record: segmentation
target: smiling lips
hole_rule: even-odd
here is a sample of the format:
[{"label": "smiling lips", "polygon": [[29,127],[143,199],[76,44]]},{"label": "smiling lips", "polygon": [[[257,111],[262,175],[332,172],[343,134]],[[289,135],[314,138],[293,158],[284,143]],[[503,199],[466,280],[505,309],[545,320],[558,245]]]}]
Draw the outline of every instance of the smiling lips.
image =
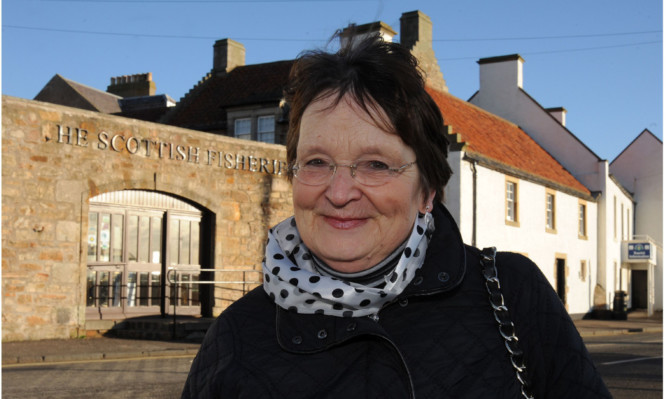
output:
[{"label": "smiling lips", "polygon": [[323,216],[324,221],[331,226],[336,229],[345,230],[349,230],[354,228],[359,227],[366,223],[367,219],[365,218],[344,218],[329,216]]}]

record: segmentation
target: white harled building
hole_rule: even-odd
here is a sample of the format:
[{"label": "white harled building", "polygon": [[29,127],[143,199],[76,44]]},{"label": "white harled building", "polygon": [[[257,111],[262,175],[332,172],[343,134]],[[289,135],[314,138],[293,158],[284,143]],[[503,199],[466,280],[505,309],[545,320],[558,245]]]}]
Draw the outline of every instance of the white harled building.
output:
[{"label": "white harled building", "polygon": [[[585,272],[592,278],[587,284],[594,285],[593,306],[612,306],[616,291],[626,292],[628,307],[646,308],[649,314],[662,308],[662,142],[646,130],[611,163],[599,157],[566,128],[565,108],[544,108],[523,89],[523,58],[517,55],[480,59],[480,89],[468,101],[519,126],[591,192],[595,200],[586,211],[588,218],[588,233],[585,238],[580,235],[578,239],[590,241],[589,255],[574,260],[580,263],[580,275]],[[556,213],[571,211],[570,207],[556,201]],[[582,242],[569,242],[562,245],[582,248]],[[636,251],[637,244],[648,250]],[[535,237],[537,241],[550,240],[542,238]],[[584,261],[590,261],[587,271]]]}]

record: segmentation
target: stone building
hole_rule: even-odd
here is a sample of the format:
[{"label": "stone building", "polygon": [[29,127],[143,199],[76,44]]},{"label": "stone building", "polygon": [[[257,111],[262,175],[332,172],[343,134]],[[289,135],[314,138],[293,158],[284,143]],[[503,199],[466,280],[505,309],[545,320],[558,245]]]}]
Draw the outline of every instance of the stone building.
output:
[{"label": "stone building", "polygon": [[[258,275],[267,228],[291,215],[291,193],[285,176],[284,147],[190,130],[56,105],[4,96],[2,100],[2,183],[3,341],[76,337],[91,329],[107,329],[112,323],[107,321],[148,314],[172,314],[175,298],[179,314],[215,315],[260,279]],[[179,280],[247,281],[247,285],[182,285],[177,293],[172,292],[166,274],[176,266]]]}]

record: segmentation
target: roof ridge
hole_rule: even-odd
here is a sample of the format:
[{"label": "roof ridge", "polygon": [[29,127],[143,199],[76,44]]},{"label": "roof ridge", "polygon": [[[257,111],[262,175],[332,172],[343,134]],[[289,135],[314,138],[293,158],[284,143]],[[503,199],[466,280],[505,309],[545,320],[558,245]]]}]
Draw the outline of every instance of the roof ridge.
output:
[{"label": "roof ridge", "polygon": [[618,154],[609,164],[610,166],[622,155],[645,133],[647,133],[661,144],[663,144],[661,140],[647,128],[644,128],[624,149],[620,152]]},{"label": "roof ridge", "polygon": [[[518,125],[453,95],[427,86],[427,90],[443,113],[444,122],[447,127],[448,137],[456,142],[456,146],[452,150],[473,153],[528,175],[537,176],[542,180],[554,182],[580,193],[590,193],[589,189],[580,181],[561,163]],[[500,140],[497,146],[489,146],[488,140]],[[545,162],[552,167],[547,169],[540,162]]]},{"label": "roof ridge", "polygon": [[79,89],[80,87],[89,90],[102,94],[108,95],[108,96],[117,98],[118,99],[124,98],[115,94],[92,87],[72,80],[65,77],[59,74],[55,74],[75,89],[78,93],[83,95]]}]

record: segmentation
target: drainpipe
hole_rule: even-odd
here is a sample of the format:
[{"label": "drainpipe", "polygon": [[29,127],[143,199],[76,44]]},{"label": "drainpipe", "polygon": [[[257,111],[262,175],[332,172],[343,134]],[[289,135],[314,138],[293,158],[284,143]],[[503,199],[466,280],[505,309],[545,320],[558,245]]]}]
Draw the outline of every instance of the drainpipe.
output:
[{"label": "drainpipe", "polygon": [[472,240],[471,244],[474,248],[478,245],[476,243],[477,227],[477,176],[476,161],[471,159],[470,162],[472,173],[472,199],[473,203],[472,218]]}]

